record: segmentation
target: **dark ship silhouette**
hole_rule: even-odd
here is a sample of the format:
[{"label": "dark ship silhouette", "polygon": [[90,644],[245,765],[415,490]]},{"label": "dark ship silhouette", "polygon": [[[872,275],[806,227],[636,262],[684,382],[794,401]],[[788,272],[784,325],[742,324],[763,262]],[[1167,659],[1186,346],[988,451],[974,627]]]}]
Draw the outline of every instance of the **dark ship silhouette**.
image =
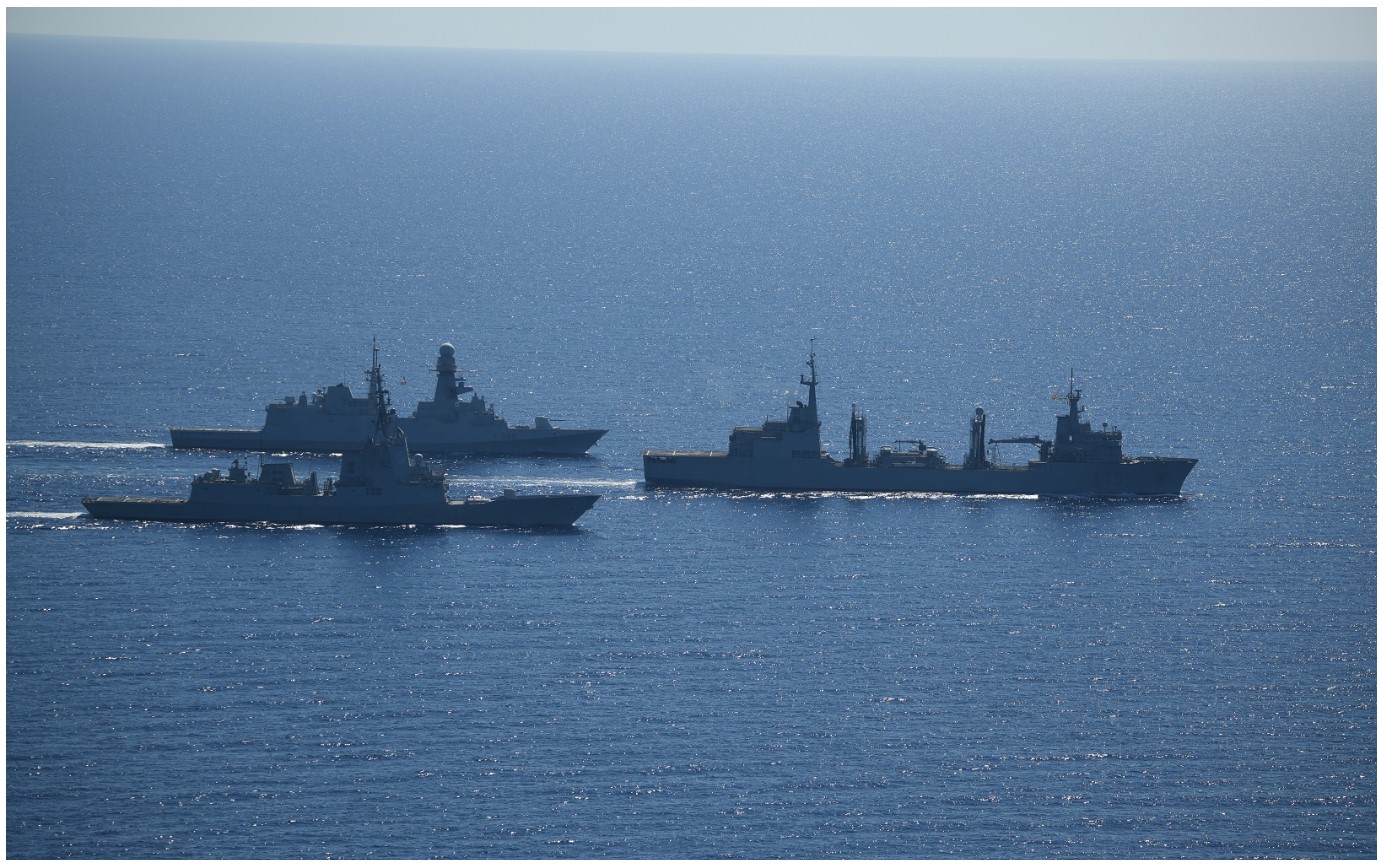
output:
[{"label": "dark ship silhouette", "polygon": [[[554,426],[547,417],[536,417],[533,425],[510,425],[458,375],[453,344],[442,343],[435,363],[436,383],[432,400],[419,401],[413,415],[396,420],[416,452],[506,455],[583,455],[608,431],[597,429],[568,429]],[[174,448],[339,453],[357,446],[371,432],[376,395],[372,378],[367,397],[355,397],[344,383],[320,389],[309,399],[305,393],[266,406],[265,423],[260,430],[173,428],[169,432]]]},{"label": "dark ship silhouette", "polygon": [[727,451],[650,450],[643,452],[645,483],[654,485],[782,491],[925,492],[964,494],[1035,494],[1041,496],[1177,496],[1197,459],[1172,457],[1125,457],[1122,448],[1122,433],[1116,429],[1094,429],[1082,416],[1081,391],[1075,388],[1074,374],[1066,397],[1069,412],[1057,418],[1054,441],[1034,436],[987,440],[993,443],[1026,443],[1038,446],[1039,458],[1017,466],[995,464],[985,456],[985,410],[977,408],[971,422],[969,450],[963,464],[948,464],[938,451],[917,440],[912,450],[896,451],[885,446],[872,459],[867,454],[865,417],[852,409],[849,459],[835,460],[822,450],[816,392],[818,382],[814,353],[807,360],[811,378],[799,377],[808,390],[807,403],[797,402],[785,420],[767,420],[762,427],[740,426],[732,430]]},{"label": "dark ship silhouette", "polygon": [[521,527],[563,527],[570,526],[600,498],[596,495],[516,495],[511,489],[494,498],[448,499],[446,475],[409,451],[409,441],[388,404],[376,351],[369,373],[372,399],[373,428],[350,448],[343,449],[339,478],[320,485],[315,472],[308,479],[296,479],[290,462],[265,462],[254,479],[237,459],[226,475],[215,469],[194,478],[187,499],[115,496],[83,498],[82,503],[93,517],[155,521],[308,524],[449,525]]}]

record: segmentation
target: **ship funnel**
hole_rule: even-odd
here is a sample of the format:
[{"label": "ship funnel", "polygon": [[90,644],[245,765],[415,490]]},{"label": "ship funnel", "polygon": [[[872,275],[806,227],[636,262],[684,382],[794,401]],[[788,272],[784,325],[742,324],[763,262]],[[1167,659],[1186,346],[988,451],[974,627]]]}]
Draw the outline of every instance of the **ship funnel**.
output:
[{"label": "ship funnel", "polygon": [[989,467],[989,462],[985,455],[984,446],[985,438],[986,414],[983,408],[977,407],[971,423],[969,450],[964,463],[964,469],[984,469]]},{"label": "ship funnel", "polygon": [[855,465],[866,465],[868,461],[867,440],[867,421],[865,415],[858,412],[853,404],[849,432],[849,440],[851,453],[850,462]]}]

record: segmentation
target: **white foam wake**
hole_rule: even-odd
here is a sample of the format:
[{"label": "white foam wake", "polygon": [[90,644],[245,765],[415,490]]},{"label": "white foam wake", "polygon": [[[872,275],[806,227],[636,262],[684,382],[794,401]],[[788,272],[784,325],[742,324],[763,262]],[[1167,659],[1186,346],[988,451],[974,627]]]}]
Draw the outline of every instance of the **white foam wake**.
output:
[{"label": "white foam wake", "polygon": [[22,448],[53,448],[95,450],[136,450],[159,449],[168,447],[163,443],[153,442],[137,442],[133,443],[111,442],[82,442],[60,441],[17,440],[7,442],[7,446]]},{"label": "white foam wake", "polygon": [[637,484],[637,480],[588,479],[575,477],[565,478],[546,478],[526,476],[509,478],[459,474],[449,476],[449,481],[460,486],[488,484],[502,484],[515,487],[526,487],[552,485],[579,487],[634,488]]}]

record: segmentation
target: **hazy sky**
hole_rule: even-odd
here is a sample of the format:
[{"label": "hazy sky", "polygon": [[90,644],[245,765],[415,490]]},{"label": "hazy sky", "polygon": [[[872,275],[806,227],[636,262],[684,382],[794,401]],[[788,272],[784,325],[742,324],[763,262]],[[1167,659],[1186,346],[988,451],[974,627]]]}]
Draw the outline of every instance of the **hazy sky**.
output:
[{"label": "hazy sky", "polygon": [[397,9],[336,7],[285,8],[10,8],[7,12],[7,32],[79,35],[426,46],[504,49],[998,58],[1101,58],[1218,60],[1376,60],[1376,8],[973,8],[892,7],[863,9],[787,7],[781,8],[419,8]]}]

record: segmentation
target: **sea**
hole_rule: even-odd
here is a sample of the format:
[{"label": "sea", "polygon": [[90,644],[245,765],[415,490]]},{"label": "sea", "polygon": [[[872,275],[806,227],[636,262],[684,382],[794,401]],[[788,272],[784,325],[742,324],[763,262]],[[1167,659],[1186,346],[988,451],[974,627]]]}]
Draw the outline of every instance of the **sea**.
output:
[{"label": "sea", "polygon": [[[10,858],[880,859],[1374,858],[1377,848],[1377,90],[1375,65],[846,59],[507,52],[8,36],[7,41],[5,844]],[[373,346],[402,414],[432,392],[434,357],[450,341],[464,376],[508,421],[609,429],[585,458],[439,458],[455,495],[592,491],[602,498],[570,531],[155,524],[85,518],[85,495],[184,495],[194,474],[228,466],[234,454],[170,449],[169,426],[258,428],[266,404],[342,381],[361,394]],[[825,448],[844,458],[851,407],[869,416],[870,450],[919,439],[959,462],[975,407],[986,408],[990,437],[1051,436],[1073,378],[1094,422],[1122,429],[1126,453],[1198,458],[1181,497],[1148,501],[930,495],[761,494],[645,488],[641,449],[724,449],[731,428],[785,416],[815,353]],[[298,472],[337,473],[334,457],[294,455]],[[1003,463],[1036,457],[1030,445],[1003,444]]]}]

